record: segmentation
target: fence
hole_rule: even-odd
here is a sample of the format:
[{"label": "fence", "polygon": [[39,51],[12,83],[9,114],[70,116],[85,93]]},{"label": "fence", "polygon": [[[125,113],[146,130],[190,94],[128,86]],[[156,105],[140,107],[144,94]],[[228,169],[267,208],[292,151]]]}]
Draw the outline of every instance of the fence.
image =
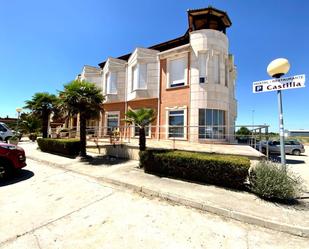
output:
[{"label": "fence", "polygon": [[[237,144],[248,144],[255,148],[256,148],[259,141],[264,140],[268,140],[270,137],[268,133],[268,125],[245,126],[250,129],[248,134],[241,134],[239,135],[235,134],[235,130],[238,130],[241,126],[219,126],[203,125],[195,126],[173,125],[164,125],[162,126],[147,126],[145,129],[145,135],[150,140],[168,140],[176,143],[179,141],[184,141],[196,143],[214,143]],[[139,128],[133,125],[129,125],[125,126],[112,126],[106,127],[88,126],[86,131],[87,139],[92,140],[105,141],[111,143],[115,141],[129,143],[139,137]],[[79,127],[73,127],[71,128],[62,128],[52,129],[50,132],[50,136],[54,138],[71,138],[79,136]]]}]

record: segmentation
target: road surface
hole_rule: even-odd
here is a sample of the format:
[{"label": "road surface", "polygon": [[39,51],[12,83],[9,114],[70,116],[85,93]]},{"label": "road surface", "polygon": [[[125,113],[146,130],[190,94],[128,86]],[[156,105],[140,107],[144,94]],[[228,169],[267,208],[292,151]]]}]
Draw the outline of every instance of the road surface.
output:
[{"label": "road surface", "polygon": [[230,249],[283,248],[309,248],[309,243],[308,239],[290,235],[227,219],[208,213],[182,206],[173,205],[165,201],[141,196],[128,190],[121,189],[99,182],[92,178],[58,168],[28,160],[28,165],[19,177],[0,184],[0,211],[1,215],[0,224],[0,248],[33,249],[68,248],[103,248],[112,249],[141,248],[145,249],[168,248],[182,249],[187,248],[226,248]]}]

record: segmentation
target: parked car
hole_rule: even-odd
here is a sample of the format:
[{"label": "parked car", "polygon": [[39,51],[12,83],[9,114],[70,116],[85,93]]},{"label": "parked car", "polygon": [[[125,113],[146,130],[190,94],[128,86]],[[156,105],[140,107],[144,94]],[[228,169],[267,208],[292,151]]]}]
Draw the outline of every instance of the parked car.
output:
[{"label": "parked car", "polygon": [[[305,152],[304,145],[298,141],[296,140],[286,140],[285,143],[285,153],[287,154],[291,154],[299,156],[300,154]],[[268,143],[269,154],[280,154],[280,141],[274,140],[269,140]],[[267,143],[266,141],[262,141],[256,144],[256,148],[258,151],[260,147],[260,143],[261,143],[262,153],[266,154],[267,147]]]},{"label": "parked car", "polygon": [[15,134],[14,133],[5,123],[0,122],[0,141],[6,141],[6,143],[9,139],[11,137]]},{"label": "parked car", "polygon": [[0,142],[0,176],[5,177],[10,175],[17,171],[17,170],[22,168],[26,166],[26,158],[24,150],[20,147],[11,144],[3,143]]}]

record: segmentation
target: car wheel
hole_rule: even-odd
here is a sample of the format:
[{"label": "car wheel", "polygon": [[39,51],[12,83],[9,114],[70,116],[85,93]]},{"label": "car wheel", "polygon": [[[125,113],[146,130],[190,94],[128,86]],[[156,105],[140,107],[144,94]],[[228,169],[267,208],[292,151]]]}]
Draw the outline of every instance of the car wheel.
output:
[{"label": "car wheel", "polygon": [[293,149],[292,154],[296,156],[300,156],[301,153],[300,150],[294,150]]},{"label": "car wheel", "polygon": [[0,178],[6,178],[12,175],[13,175],[14,171],[14,169],[9,161],[5,159],[0,158]]},{"label": "car wheel", "polygon": [[266,149],[267,148],[262,148],[262,153],[266,155],[266,151],[267,153]]}]

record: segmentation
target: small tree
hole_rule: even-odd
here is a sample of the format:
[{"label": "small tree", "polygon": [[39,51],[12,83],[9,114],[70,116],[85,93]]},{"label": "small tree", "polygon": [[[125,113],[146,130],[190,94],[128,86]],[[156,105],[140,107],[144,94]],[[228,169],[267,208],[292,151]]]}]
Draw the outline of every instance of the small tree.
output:
[{"label": "small tree", "polygon": [[42,128],[43,138],[47,138],[48,134],[48,124],[50,116],[50,115],[56,108],[58,101],[58,99],[56,95],[47,93],[48,92],[40,92],[34,94],[31,100],[29,100],[25,101],[26,105],[24,108],[29,109],[33,112],[33,114],[40,118],[42,121]]},{"label": "small tree", "polygon": [[247,136],[251,134],[250,130],[247,128],[243,126],[235,132],[237,133],[235,134],[240,135]]},{"label": "small tree", "polygon": [[22,113],[20,119],[21,119],[20,124],[21,132],[29,134],[38,132],[41,128],[42,127],[41,122],[41,121],[37,116],[32,113]]},{"label": "small tree", "polygon": [[86,81],[74,80],[64,86],[64,90],[60,92],[59,96],[61,101],[59,106],[70,115],[79,114],[80,116],[79,120],[80,124],[80,142],[81,146],[80,157],[87,157],[86,150],[86,123],[88,119],[98,117],[100,113],[104,98],[102,94],[100,89],[94,84]]},{"label": "small tree", "polygon": [[243,143],[247,143],[249,139],[249,136],[251,133],[249,129],[243,126],[241,127],[236,132],[236,140],[237,138],[238,142]]},{"label": "small tree", "polygon": [[126,116],[125,122],[131,125],[133,124],[139,128],[139,150],[141,151],[145,151],[146,147],[145,127],[152,123],[155,119],[155,113],[153,109],[150,109],[142,108],[135,111],[134,110],[130,110],[125,114]]}]

